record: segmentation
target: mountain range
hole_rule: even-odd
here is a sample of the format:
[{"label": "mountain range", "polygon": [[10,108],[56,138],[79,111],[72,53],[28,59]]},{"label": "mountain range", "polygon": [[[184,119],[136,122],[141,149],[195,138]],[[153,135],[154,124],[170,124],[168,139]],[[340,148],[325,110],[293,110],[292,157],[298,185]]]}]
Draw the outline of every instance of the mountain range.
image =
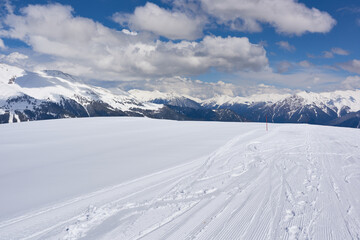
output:
[{"label": "mountain range", "polygon": [[220,121],[234,121],[239,122],[243,121],[262,122],[267,121],[275,123],[303,123],[360,128],[360,90],[352,90],[317,93],[304,91],[293,94],[261,94],[244,97],[235,97],[223,95],[208,99],[204,99],[172,93],[134,89],[127,92],[120,89],[111,90],[86,84],[80,78],[55,70],[48,70],[33,72],[27,71],[14,66],[0,64],[0,123],[7,123],[47,119],[105,116],[131,116],[181,120]]}]

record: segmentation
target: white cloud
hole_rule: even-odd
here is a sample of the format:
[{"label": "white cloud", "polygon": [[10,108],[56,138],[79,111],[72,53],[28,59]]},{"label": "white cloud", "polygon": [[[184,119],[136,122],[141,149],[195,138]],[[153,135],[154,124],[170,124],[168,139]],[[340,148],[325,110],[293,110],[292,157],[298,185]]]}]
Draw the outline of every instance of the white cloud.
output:
[{"label": "white cloud", "polygon": [[14,8],[12,4],[11,5],[11,0],[2,0],[0,4],[1,7],[5,9],[4,10],[8,13],[12,13],[14,12]]},{"label": "white cloud", "polygon": [[234,30],[248,32],[260,32],[262,31],[262,27],[261,26],[257,21],[250,18],[240,19],[242,18],[238,18],[234,20],[226,23],[229,24],[231,29]]},{"label": "white cloud", "polygon": [[339,11],[354,13],[360,13],[360,8],[358,7],[343,7],[336,10]]},{"label": "white cloud", "polygon": [[280,41],[276,43],[280,48],[286,50],[290,52],[294,52],[296,50],[295,46],[291,45],[289,42],[285,41]]},{"label": "white cloud", "polygon": [[313,66],[314,65],[310,62],[305,60],[300,62],[299,61],[298,65],[304,68],[308,68]]},{"label": "white cloud", "polygon": [[205,82],[198,80],[194,80],[177,76],[176,77],[162,78],[150,81],[124,82],[120,83],[120,87],[127,90],[136,89],[144,90],[149,91],[158,91],[166,93],[174,93],[197,98],[202,99],[207,99],[213,97],[217,95],[222,95],[235,96],[239,94],[237,87],[230,83],[225,83],[220,81],[215,83],[211,83]]},{"label": "white cloud", "polygon": [[341,83],[344,81],[344,77],[340,75],[335,74],[326,70],[310,68],[298,69],[290,73],[286,74],[275,72],[270,68],[269,68],[259,72],[255,73],[247,72],[241,72],[237,73],[239,81],[244,80],[255,83],[264,83],[268,85],[272,85],[281,88],[299,89],[303,90],[308,89],[312,91],[322,91],[342,89],[348,89]]},{"label": "white cloud", "polygon": [[130,35],[134,36],[139,35],[137,34],[139,33],[130,31],[127,29],[123,29],[122,32],[128,35]]},{"label": "white cloud", "polygon": [[340,67],[345,70],[351,72],[355,73],[360,74],[360,60],[354,59],[354,60],[344,63],[339,64]]},{"label": "white cloud", "polygon": [[329,51],[324,51],[322,57],[325,58],[332,58],[335,56],[333,55],[338,55],[345,56],[349,55],[349,52],[341,48],[333,48]]},{"label": "white cloud", "polygon": [[213,82],[206,82],[199,80],[193,80],[188,78],[176,77],[169,78],[162,78],[149,81],[121,82],[118,86],[123,89],[127,90],[136,89],[148,91],[159,91],[165,93],[175,93],[181,95],[189,96],[200,99],[209,99],[221,95],[225,95],[233,97],[236,96],[247,96],[255,94],[274,93],[286,93],[292,91],[288,89],[279,89],[273,86],[264,84],[259,84],[252,82],[244,84],[244,81],[236,81],[232,83],[223,81]]},{"label": "white cloud", "polygon": [[2,39],[0,39],[0,49],[4,50],[5,49],[7,48],[4,43]]},{"label": "white cloud", "polygon": [[207,99],[218,95],[239,96],[247,96],[255,94],[276,93],[282,94],[289,93],[294,93],[300,90],[309,90],[318,92],[355,89],[360,87],[360,76],[354,76],[344,77],[340,75],[335,75],[330,72],[324,70],[304,69],[288,74],[282,74],[275,72],[270,68],[257,73],[251,72],[241,72],[223,77],[221,81],[212,83],[178,77],[164,78],[147,81],[125,82],[120,82],[120,87],[126,90],[137,89],[151,91],[157,90],[161,92],[170,93],[176,93],[202,99]]},{"label": "white cloud", "polygon": [[341,48],[333,48],[332,47],[331,52],[338,55],[346,56],[350,54],[349,53],[348,51]]},{"label": "white cloud", "polygon": [[21,15],[10,14],[5,19],[5,23],[10,30],[1,30],[0,35],[4,37],[19,39],[25,42],[37,52],[51,57],[55,61],[47,62],[42,62],[42,66],[49,68],[63,70],[76,75],[107,80],[112,79],[122,80],[127,79],[136,79],[180,75],[190,75],[203,73],[212,68],[222,71],[229,71],[242,70],[259,71],[268,65],[268,60],[266,56],[266,52],[262,46],[250,43],[248,38],[229,37],[225,38],[209,36],[198,42],[182,41],[175,43],[171,41],[165,42],[158,40],[154,40],[153,36],[140,31],[137,35],[111,29],[89,19],[73,16],[71,7],[58,4],[49,5],[31,5],[20,10]]},{"label": "white cloud", "polygon": [[199,38],[203,36],[202,29],[205,24],[206,20],[202,18],[198,17],[190,16],[189,15],[179,11],[172,11],[165,9],[161,8],[155,4],[147,2],[145,6],[139,7],[136,8],[133,14],[126,14],[118,13],[114,14],[113,19],[116,22],[122,25],[128,25],[132,29],[138,31],[148,31],[153,33],[173,40],[180,39],[194,40]]},{"label": "white cloud", "polygon": [[325,58],[333,58],[334,56],[333,52],[329,51],[324,51],[322,57]]},{"label": "white cloud", "polygon": [[323,51],[321,55],[317,56],[312,54],[308,54],[308,57],[313,58],[334,58],[334,55],[337,55],[346,56],[350,54],[348,51],[341,48],[336,48],[332,48],[332,49],[328,51]]},{"label": "white cloud", "polygon": [[289,70],[293,65],[293,64],[287,61],[283,61],[277,64],[277,72],[280,73],[284,73],[289,71]]},{"label": "white cloud", "polygon": [[348,77],[341,83],[345,86],[350,89],[359,89],[360,87],[360,76],[350,76]]},{"label": "white cloud", "polygon": [[216,17],[221,23],[230,24],[240,20],[243,24],[243,28],[252,31],[260,31],[260,23],[267,23],[275,27],[276,31],[280,33],[301,35],[307,32],[314,33],[328,33],[337,22],[327,13],[314,8],[309,8],[295,0],[258,0],[254,1],[246,0],[224,0],[220,1],[216,0],[200,0],[202,4],[203,9],[210,14]]}]

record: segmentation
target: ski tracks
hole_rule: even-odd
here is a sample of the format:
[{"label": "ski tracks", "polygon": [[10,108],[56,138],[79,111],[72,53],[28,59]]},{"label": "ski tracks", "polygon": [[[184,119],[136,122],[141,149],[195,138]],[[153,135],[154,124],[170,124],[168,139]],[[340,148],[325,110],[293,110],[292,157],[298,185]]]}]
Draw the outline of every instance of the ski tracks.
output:
[{"label": "ski tracks", "polygon": [[294,128],[290,125],[274,125],[268,133],[261,129],[252,130],[241,134],[207,157],[167,170],[106,189],[11,220],[0,223],[0,239],[165,239],[360,239],[360,191],[358,187],[360,182],[360,159],[359,146],[351,142],[345,137],[337,138],[336,128],[319,132],[313,131],[313,126],[303,125]]}]

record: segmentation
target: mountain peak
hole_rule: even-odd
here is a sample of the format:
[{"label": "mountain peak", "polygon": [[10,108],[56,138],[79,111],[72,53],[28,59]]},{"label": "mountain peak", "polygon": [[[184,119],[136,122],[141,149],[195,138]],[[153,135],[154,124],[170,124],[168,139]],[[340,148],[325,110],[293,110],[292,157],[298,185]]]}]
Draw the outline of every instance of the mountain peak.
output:
[{"label": "mountain peak", "polygon": [[72,81],[77,81],[80,79],[76,77],[67,73],[61,72],[63,71],[55,70],[43,70],[42,72],[48,76],[54,77],[58,77],[64,79]]}]

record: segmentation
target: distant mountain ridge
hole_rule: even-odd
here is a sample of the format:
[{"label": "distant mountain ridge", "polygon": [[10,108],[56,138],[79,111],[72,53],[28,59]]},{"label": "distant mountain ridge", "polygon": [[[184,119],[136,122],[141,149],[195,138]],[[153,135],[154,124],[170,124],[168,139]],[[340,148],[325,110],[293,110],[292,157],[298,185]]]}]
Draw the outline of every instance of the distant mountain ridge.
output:
[{"label": "distant mountain ridge", "polygon": [[66,118],[108,116],[130,116],[159,118],[179,120],[201,120],[224,121],[242,121],[241,117],[230,111],[205,109],[201,108],[194,112],[192,107],[180,109],[175,108],[171,105],[160,104],[162,103],[153,103],[139,100],[127,92],[117,89],[116,94],[106,89],[84,84],[78,78],[62,72],[54,70],[48,70],[36,72],[31,72],[12,66],[4,64],[0,64],[0,123],[9,123],[36,120]]},{"label": "distant mountain ridge", "polygon": [[119,89],[115,92],[106,89],[85,84],[77,77],[55,70],[48,70],[36,72],[31,72],[12,66],[0,63],[0,123],[6,123],[48,119],[106,116],[132,116],[179,120],[218,121],[234,121],[239,122],[243,121],[264,122],[267,117],[268,122],[281,123],[305,123],[360,128],[360,90],[339,91],[322,93],[304,92],[293,94],[263,94],[246,97],[232,97],[224,95],[204,100],[190,96],[174,93],[167,93],[156,91],[147,91],[134,89],[127,92]]},{"label": "distant mountain ridge", "polygon": [[161,103],[180,107],[185,105],[189,106],[190,104],[198,107],[215,110],[230,110],[248,121],[259,122],[264,122],[267,118],[269,122],[280,123],[305,123],[360,128],[360,90],[354,90],[327,92],[321,93],[306,92],[306,91],[293,94],[267,94],[255,95],[247,97],[232,97],[224,95],[205,100],[201,100],[194,98],[189,98],[176,94],[164,94],[157,91],[153,92],[137,90],[131,90],[130,93],[137,98],[145,100],[149,102],[161,102]]}]

